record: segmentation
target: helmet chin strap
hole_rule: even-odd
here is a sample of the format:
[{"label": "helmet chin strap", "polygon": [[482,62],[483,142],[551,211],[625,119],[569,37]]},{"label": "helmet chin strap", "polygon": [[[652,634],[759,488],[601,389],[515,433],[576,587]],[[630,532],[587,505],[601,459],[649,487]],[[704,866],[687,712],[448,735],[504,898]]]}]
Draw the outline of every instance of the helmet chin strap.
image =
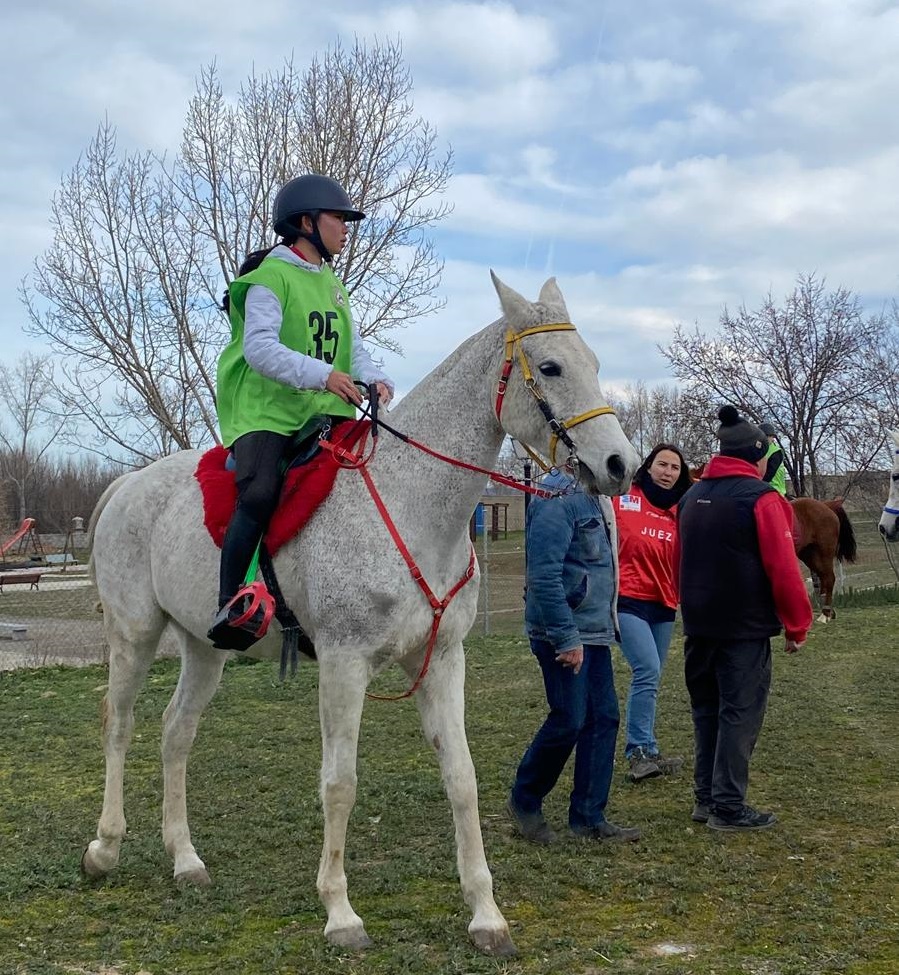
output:
[{"label": "helmet chin strap", "polygon": [[325,246],[320,235],[318,227],[318,215],[309,214],[313,229],[311,233],[306,233],[300,229],[298,229],[299,236],[303,239],[308,240],[317,250],[324,261],[329,264],[332,263],[333,256]]}]

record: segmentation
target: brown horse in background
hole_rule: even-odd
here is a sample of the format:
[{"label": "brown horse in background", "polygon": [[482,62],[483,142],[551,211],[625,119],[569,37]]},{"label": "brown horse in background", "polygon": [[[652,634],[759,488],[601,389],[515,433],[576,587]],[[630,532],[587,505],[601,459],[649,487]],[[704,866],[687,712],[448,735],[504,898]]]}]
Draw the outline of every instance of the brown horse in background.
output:
[{"label": "brown horse in background", "polygon": [[835,583],[834,561],[854,563],[857,556],[857,546],[853,528],[840,498],[826,501],[803,497],[791,502],[794,514],[794,543],[798,557],[811,571],[814,588],[821,610],[818,620],[825,623],[836,615],[832,605],[832,596]]},{"label": "brown horse in background", "polygon": [[[825,501],[803,497],[790,501],[794,516],[793,533],[795,550],[798,557],[810,570],[814,589],[821,611],[817,621],[825,623],[836,616],[832,603],[835,582],[834,561],[855,563],[857,555],[857,546],[853,528],[845,509],[841,498]],[[705,468],[703,464],[689,470],[692,480],[700,480]]]}]

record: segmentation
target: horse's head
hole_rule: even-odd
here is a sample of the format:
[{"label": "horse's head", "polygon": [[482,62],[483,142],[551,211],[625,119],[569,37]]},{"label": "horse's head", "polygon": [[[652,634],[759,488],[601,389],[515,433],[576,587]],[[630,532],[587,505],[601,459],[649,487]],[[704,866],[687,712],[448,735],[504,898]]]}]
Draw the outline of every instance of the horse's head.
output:
[{"label": "horse's head", "polygon": [[899,540],[899,431],[891,431],[890,436],[893,442],[893,462],[889,495],[879,523],[879,530],[881,534],[887,541],[892,542]]},{"label": "horse's head", "polygon": [[503,283],[491,272],[504,316],[504,346],[498,373],[499,385],[495,410],[505,431],[556,466],[562,467],[569,461],[579,480],[589,492],[616,496],[627,490],[640,460],[601,393],[597,378],[598,360],[570,322],[565,302],[553,277],[544,284],[537,302],[531,303]]}]

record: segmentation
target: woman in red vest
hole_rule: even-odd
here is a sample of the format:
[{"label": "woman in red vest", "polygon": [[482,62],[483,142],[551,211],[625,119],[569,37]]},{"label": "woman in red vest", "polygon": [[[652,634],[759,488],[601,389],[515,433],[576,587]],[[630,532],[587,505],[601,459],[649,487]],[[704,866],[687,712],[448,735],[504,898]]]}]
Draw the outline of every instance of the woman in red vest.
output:
[{"label": "woman in red vest", "polygon": [[625,756],[629,764],[629,778],[634,782],[677,771],[684,762],[680,757],[665,757],[660,752],[654,728],[658,689],[672,634],[678,601],[674,570],[675,543],[677,535],[677,503],[692,483],[682,452],[672,444],[663,443],[655,446],[638,470],[629,493],[613,499],[619,532],[620,585],[618,607],[621,650],[633,673],[627,704]]}]

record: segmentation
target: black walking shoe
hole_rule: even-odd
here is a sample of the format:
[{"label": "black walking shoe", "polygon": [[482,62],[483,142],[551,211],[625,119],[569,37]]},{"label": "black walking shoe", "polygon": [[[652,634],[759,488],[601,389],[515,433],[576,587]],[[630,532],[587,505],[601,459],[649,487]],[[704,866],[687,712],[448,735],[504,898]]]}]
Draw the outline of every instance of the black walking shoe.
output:
[{"label": "black walking shoe", "polygon": [[653,753],[648,756],[651,762],[654,762],[659,768],[663,775],[672,775],[678,773],[684,765],[684,758],[680,756],[666,756],[659,753]]},{"label": "black walking shoe", "polygon": [[548,845],[556,842],[557,836],[547,822],[542,812],[529,813],[519,810],[511,796],[507,802],[507,811],[515,824],[522,837],[528,841],[540,845]]},{"label": "black walking shoe", "polygon": [[692,821],[699,823],[707,823],[711,814],[711,810],[709,805],[697,801],[694,804],[691,816]]},{"label": "black walking shoe", "polygon": [[638,746],[628,758],[629,768],[627,775],[628,780],[634,783],[638,783],[644,780],[662,775],[662,770],[653,757],[649,756],[642,748]]},{"label": "black walking shoe", "polygon": [[592,826],[571,827],[571,833],[578,838],[600,841],[637,842],[641,837],[641,831],[637,828],[623,827],[607,821]]},{"label": "black walking shoe", "polygon": [[772,813],[758,811],[747,805],[743,805],[739,810],[733,813],[712,812],[708,817],[707,826],[712,829],[720,831],[750,831],[766,829],[776,825],[777,817]]}]

